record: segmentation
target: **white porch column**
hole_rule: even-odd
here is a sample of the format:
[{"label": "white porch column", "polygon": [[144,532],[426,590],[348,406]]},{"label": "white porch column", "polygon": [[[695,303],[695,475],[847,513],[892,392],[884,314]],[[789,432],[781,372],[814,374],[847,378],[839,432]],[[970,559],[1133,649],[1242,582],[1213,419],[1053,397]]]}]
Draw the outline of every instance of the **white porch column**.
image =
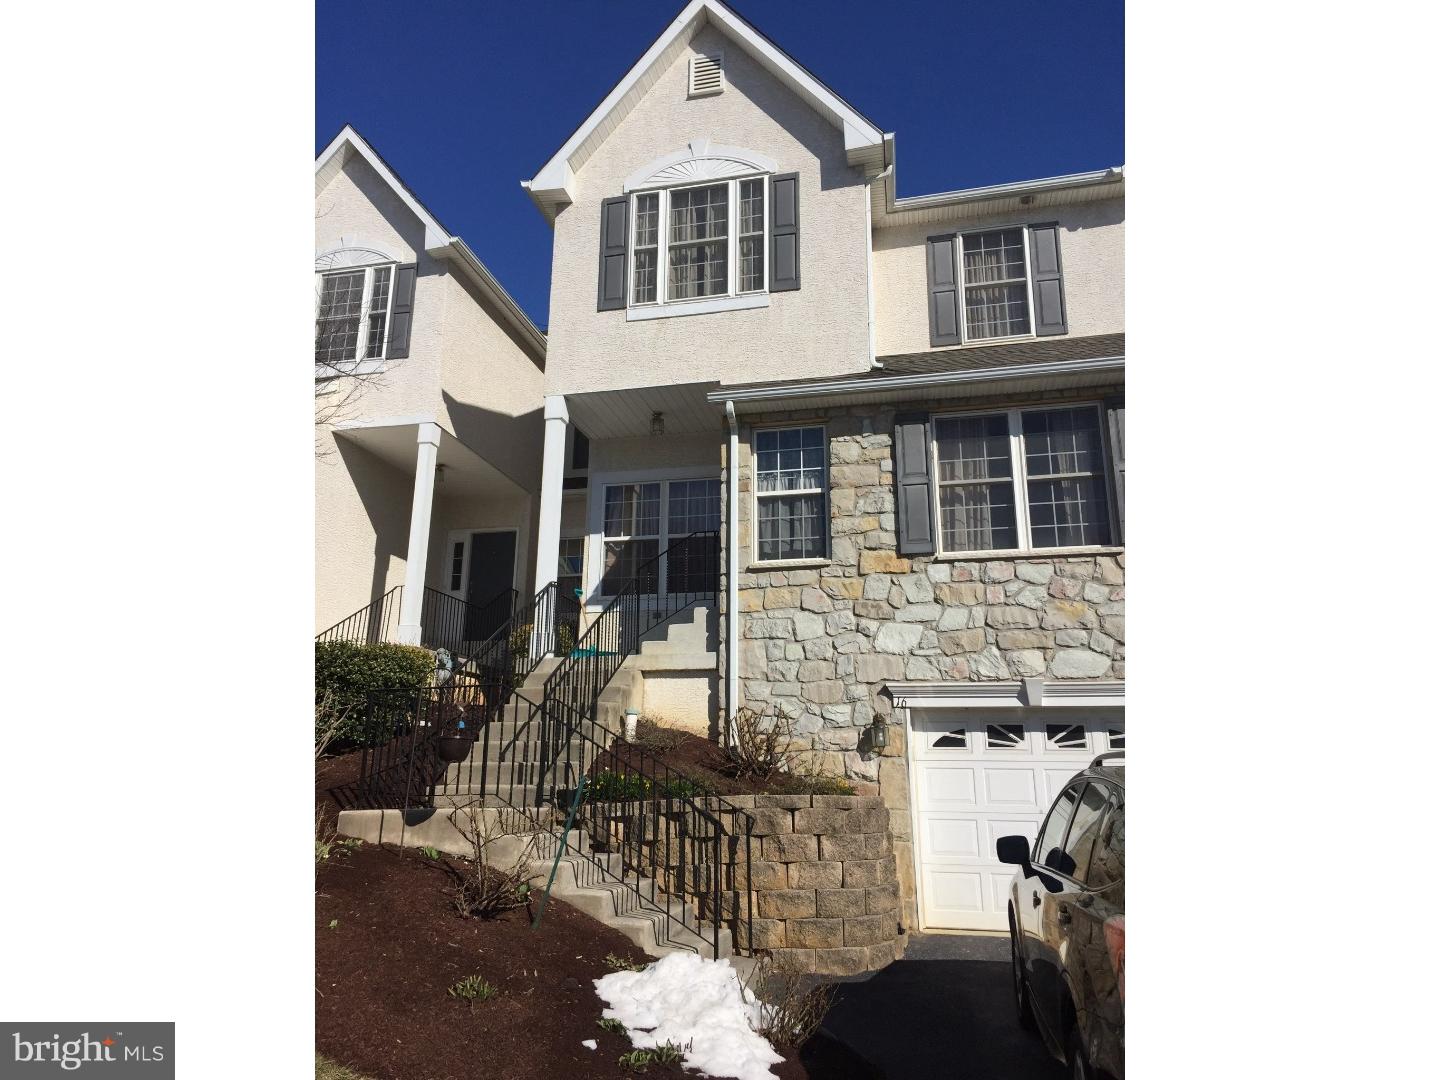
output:
[{"label": "white porch column", "polygon": [[418,425],[416,463],[404,587],[402,593],[398,634],[400,643],[418,645],[422,639],[422,615],[436,467],[441,430],[438,424],[431,422]]},{"label": "white porch column", "polygon": [[565,453],[568,422],[568,409],[563,395],[546,395],[544,409],[545,427],[539,519],[538,523],[534,586],[537,592],[557,579],[564,475],[566,466]]}]

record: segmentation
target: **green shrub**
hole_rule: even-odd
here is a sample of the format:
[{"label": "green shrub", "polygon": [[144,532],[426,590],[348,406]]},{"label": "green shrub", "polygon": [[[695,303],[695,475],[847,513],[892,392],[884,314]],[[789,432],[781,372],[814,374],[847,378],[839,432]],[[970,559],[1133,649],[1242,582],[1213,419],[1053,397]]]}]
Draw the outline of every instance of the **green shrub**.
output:
[{"label": "green shrub", "polygon": [[320,642],[315,645],[315,687],[317,701],[327,700],[334,715],[322,719],[317,712],[317,739],[322,723],[333,724],[333,745],[337,748],[364,745],[377,739],[388,726],[389,717],[382,714],[373,717],[367,731],[366,703],[368,693],[377,690],[415,691],[431,684],[435,663],[433,654],[419,647],[386,643]]}]

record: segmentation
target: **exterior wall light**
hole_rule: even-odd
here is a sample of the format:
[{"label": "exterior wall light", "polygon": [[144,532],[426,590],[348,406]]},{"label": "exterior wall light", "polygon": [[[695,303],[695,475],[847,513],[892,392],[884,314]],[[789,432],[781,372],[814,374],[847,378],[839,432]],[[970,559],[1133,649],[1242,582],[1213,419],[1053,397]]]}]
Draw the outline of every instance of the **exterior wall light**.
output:
[{"label": "exterior wall light", "polygon": [[888,744],[887,724],[883,716],[876,715],[870,726],[870,741],[871,749],[876,752],[883,751]]},{"label": "exterior wall light", "polygon": [[665,424],[663,412],[659,411],[653,411],[650,423],[650,434],[653,436],[663,436],[665,432]]}]

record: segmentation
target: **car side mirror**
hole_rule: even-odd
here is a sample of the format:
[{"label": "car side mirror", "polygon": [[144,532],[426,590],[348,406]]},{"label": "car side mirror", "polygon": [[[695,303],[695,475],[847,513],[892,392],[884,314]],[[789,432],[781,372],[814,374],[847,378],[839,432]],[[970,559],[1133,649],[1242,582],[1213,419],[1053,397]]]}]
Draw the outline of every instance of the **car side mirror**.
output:
[{"label": "car side mirror", "polygon": [[1019,835],[1006,835],[998,838],[996,842],[996,851],[999,862],[1021,866],[1028,873],[1031,865],[1030,854],[1030,842],[1026,837]]}]

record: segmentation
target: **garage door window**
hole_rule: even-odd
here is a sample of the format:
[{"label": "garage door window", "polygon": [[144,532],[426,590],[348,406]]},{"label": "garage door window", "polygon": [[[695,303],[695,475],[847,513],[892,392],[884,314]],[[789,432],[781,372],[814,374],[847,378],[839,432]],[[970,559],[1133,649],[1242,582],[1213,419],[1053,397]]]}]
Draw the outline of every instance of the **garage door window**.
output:
[{"label": "garage door window", "polygon": [[986,744],[988,749],[1011,750],[1025,750],[1025,741],[1024,724],[991,724],[986,727]]},{"label": "garage door window", "polygon": [[1064,839],[1079,792],[1079,787],[1072,786],[1065,789],[1055,803],[1037,841],[1034,856],[1041,865],[1064,873],[1063,865],[1066,857],[1063,847]]},{"label": "garage door window", "polygon": [[1062,724],[1048,724],[1046,730],[1047,748],[1061,750],[1088,750],[1088,743],[1086,729],[1083,724],[1068,725]]}]

